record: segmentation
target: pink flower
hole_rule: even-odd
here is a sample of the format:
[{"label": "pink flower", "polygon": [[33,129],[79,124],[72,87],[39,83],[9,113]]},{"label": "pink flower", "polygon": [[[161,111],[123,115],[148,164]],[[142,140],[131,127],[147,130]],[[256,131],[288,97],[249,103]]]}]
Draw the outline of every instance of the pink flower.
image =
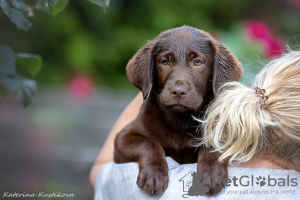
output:
[{"label": "pink flower", "polygon": [[272,58],[280,56],[282,54],[284,47],[283,41],[281,39],[277,38],[270,38],[272,39],[268,41],[266,46],[267,58]]},{"label": "pink flower", "polygon": [[250,21],[245,23],[245,27],[246,35],[252,40],[265,40],[270,39],[271,35],[271,33],[270,29],[267,25],[262,22],[258,21]]},{"label": "pink flower", "polygon": [[246,35],[250,42],[258,42],[262,47],[264,51],[265,57],[270,59],[271,58],[279,56],[281,54],[284,47],[283,42],[281,39],[273,35],[269,26],[268,27],[265,23],[258,21],[250,21],[245,23],[244,27],[246,34]]},{"label": "pink flower", "polygon": [[92,92],[93,88],[93,86],[92,82],[90,78],[85,76],[80,75],[75,77],[71,80],[70,86],[70,90],[73,95],[80,98],[85,98],[90,96]]}]

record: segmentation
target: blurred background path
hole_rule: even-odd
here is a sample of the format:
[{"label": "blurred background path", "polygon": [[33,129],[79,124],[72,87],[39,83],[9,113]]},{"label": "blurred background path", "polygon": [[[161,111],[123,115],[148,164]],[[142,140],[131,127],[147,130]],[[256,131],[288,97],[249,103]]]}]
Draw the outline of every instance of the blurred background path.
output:
[{"label": "blurred background path", "polygon": [[72,192],[76,195],[74,199],[92,199],[93,192],[89,184],[89,171],[99,152],[113,124],[123,109],[134,97],[135,93],[131,91],[124,91],[112,90],[105,88],[100,88],[89,98],[85,100],[72,97],[67,89],[43,88],[35,97],[34,106],[30,106],[24,109],[16,96],[8,99],[0,104],[0,157],[1,161],[0,168],[0,195],[2,196],[4,191],[18,192],[22,193],[25,191],[29,192],[48,191]]}]

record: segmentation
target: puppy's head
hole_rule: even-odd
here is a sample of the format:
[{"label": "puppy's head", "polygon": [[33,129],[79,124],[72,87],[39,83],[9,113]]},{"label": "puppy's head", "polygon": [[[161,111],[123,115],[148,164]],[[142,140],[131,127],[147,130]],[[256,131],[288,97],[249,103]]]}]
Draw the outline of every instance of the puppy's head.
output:
[{"label": "puppy's head", "polygon": [[172,29],[164,32],[157,36],[154,40],[150,41],[136,53],[134,57],[129,62],[126,68],[129,79],[133,84],[143,92],[144,99],[146,99],[152,90],[153,95],[155,95],[159,103],[166,108],[175,111],[184,111],[191,110],[195,111],[201,106],[204,96],[209,93],[215,94],[222,83],[230,81],[238,81],[241,77],[242,73],[242,69],[241,65],[230,51],[206,32],[187,26]]}]

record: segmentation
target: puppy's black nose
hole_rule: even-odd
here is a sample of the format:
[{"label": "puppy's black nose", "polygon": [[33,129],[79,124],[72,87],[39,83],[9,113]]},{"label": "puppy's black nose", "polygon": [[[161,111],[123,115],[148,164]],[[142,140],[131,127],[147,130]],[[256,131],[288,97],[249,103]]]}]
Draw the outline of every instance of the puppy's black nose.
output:
[{"label": "puppy's black nose", "polygon": [[171,90],[171,94],[174,99],[179,99],[177,100],[184,99],[187,93],[187,89],[188,90],[186,86],[182,84],[178,85],[180,84],[176,84],[172,86]]}]

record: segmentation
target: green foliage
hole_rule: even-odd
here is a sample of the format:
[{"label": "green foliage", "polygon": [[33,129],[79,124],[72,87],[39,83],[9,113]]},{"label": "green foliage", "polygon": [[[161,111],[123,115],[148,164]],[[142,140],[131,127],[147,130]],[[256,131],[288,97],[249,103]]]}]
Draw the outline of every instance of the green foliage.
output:
[{"label": "green foliage", "polygon": [[[16,62],[23,68],[27,70],[27,71],[31,76],[35,76],[41,69],[43,62],[42,57],[39,55],[27,53],[15,53],[9,46],[5,45],[0,45],[0,96],[7,96],[8,94],[17,92],[19,96],[20,96],[25,107],[31,103],[32,98],[36,91],[36,82],[33,80],[25,78],[17,73],[16,66]],[[32,17],[35,10],[40,10],[49,13],[51,13],[53,17],[64,10],[68,4],[70,0],[33,0],[31,4],[27,3],[23,0],[0,0],[0,6],[4,14],[10,18],[11,22],[15,24],[17,28],[23,30],[27,31],[31,28],[32,24],[27,17]],[[88,0],[91,2],[106,9],[109,4],[109,0]]]},{"label": "green foliage", "polygon": [[61,12],[65,9],[69,2],[69,0],[60,0],[52,9],[52,15],[53,17],[57,15],[57,14]]},{"label": "green foliage", "polygon": [[34,76],[40,71],[43,64],[42,57],[38,55],[34,54],[24,53],[17,53],[16,55],[17,61],[21,66],[27,69],[31,76]]},{"label": "green foliage", "polygon": [[87,0],[90,1],[92,3],[97,5],[101,7],[105,10],[108,8],[109,4],[109,0]]},{"label": "green foliage", "polygon": [[59,1],[60,0],[37,0],[35,6],[35,8],[45,12],[51,13],[57,5]]},{"label": "green foliage", "polygon": [[0,48],[0,74],[3,75],[12,75],[16,73],[15,63],[15,59],[13,50],[9,47],[5,45],[1,45]]},{"label": "green foliage", "polygon": [[[69,0],[35,0],[31,2],[33,4],[26,4],[24,0],[0,0],[0,6],[2,9],[3,13],[5,13],[11,20],[11,22],[15,24],[17,28],[23,30],[28,31],[31,27],[32,23],[28,20],[28,17],[30,17],[34,16],[34,10],[40,10],[49,13],[51,13],[53,17],[64,10],[67,6],[69,2]],[[103,8],[104,10],[108,8],[109,4],[109,0],[87,0]]]},{"label": "green foliage", "polygon": [[35,55],[20,53],[16,55],[13,51],[9,46],[5,45],[0,45],[0,80],[1,94],[4,95],[4,94],[17,92],[21,98],[24,106],[30,105],[32,97],[36,91],[36,85],[35,81],[25,78],[17,74],[16,69],[16,56],[18,61],[24,65],[31,74],[37,73],[40,68],[42,63],[42,58]]},{"label": "green foliage", "polygon": [[31,103],[32,97],[35,94],[36,90],[36,85],[35,81],[28,79],[25,78],[21,76],[14,74],[15,75],[4,76],[0,76],[0,81],[1,89],[5,89],[3,90],[5,91],[2,90],[2,94],[5,92],[12,93],[17,92],[20,97],[21,97],[24,107],[28,106]]},{"label": "green foliage", "polygon": [[20,0],[9,0],[11,1],[4,0],[0,0],[0,6],[2,9],[3,13],[4,13],[10,18],[11,22],[15,24],[18,29],[25,30],[29,30],[32,24],[27,18],[27,17],[32,15],[33,13],[33,8],[24,3],[24,1]]},{"label": "green foliage", "polygon": [[68,4],[69,2],[69,0],[36,0],[35,8],[48,13],[52,13],[52,15],[53,17],[64,10]]},{"label": "green foliage", "polygon": [[[30,32],[18,31],[8,26],[1,30],[0,44],[8,44],[17,51],[37,53],[43,57],[43,68],[34,78],[39,84],[50,85],[60,85],[68,83],[70,78],[76,75],[84,75],[90,77],[94,83],[112,87],[127,88],[134,88],[129,82],[126,76],[125,67],[128,61],[140,47],[163,31],[172,28],[184,25],[188,25],[214,33],[219,36],[221,40],[238,58],[243,64],[245,75],[243,79],[244,84],[251,82],[253,74],[259,71],[264,61],[259,44],[247,42],[242,23],[247,20],[259,20],[269,25],[276,36],[280,37],[292,47],[293,43],[299,44],[299,37],[293,37],[299,35],[300,27],[297,23],[300,16],[299,7],[295,6],[291,1],[275,0],[270,7],[270,2],[258,0],[246,0],[242,1],[230,0],[206,0],[196,1],[168,0],[110,0],[87,0],[83,1],[77,0],[55,0],[50,1],[40,0],[18,0],[0,0],[0,7],[7,12],[7,9],[15,9],[21,12],[25,18],[34,24]],[[27,3],[32,13],[20,9],[12,2]],[[50,17],[36,8],[38,4],[41,8],[45,7],[47,1],[49,7],[43,9],[54,17]],[[0,24],[7,24],[8,19],[3,13],[4,17],[0,18]],[[17,70],[21,74],[23,69],[29,69],[19,63]],[[36,18],[29,18],[29,14],[34,14]],[[30,72],[21,76],[28,77]],[[8,4],[9,8],[4,6]],[[106,10],[105,14],[102,9]]]}]

